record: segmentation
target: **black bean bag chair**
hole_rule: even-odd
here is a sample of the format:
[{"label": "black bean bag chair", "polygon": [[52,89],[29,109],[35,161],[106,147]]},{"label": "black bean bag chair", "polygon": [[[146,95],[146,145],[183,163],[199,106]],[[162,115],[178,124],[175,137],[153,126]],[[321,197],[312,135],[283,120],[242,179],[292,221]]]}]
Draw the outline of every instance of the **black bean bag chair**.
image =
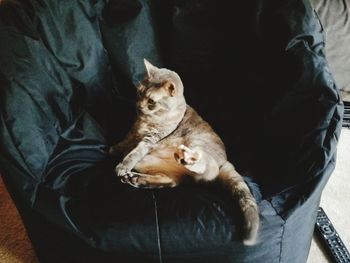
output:
[{"label": "black bean bag chair", "polygon": [[[307,0],[204,1],[90,0],[65,1],[51,0],[3,1],[0,7],[0,162],[3,179],[18,208],[40,261],[49,263],[78,262],[162,262],[166,263],[185,262],[277,262],[306,263],[321,193],[335,165],[336,146],[340,131],[343,107],[324,55],[324,39],[321,25]],[[253,246],[243,246],[240,235],[241,219],[235,203],[219,185],[185,185],[174,189],[142,190],[121,183],[113,171],[118,161],[107,154],[108,145],[121,140],[130,127],[134,117],[135,85],[144,75],[143,57],[160,67],[164,66],[178,72],[183,79],[187,101],[211,124],[224,140],[230,159],[244,176],[259,204],[261,220],[258,242]]]}]

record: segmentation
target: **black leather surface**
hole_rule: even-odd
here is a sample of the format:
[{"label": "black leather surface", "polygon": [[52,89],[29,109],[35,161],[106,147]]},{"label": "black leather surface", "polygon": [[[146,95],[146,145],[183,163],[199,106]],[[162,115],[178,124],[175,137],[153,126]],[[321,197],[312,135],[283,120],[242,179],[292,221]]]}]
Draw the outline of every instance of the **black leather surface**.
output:
[{"label": "black leather surface", "polygon": [[[341,126],[342,104],[323,53],[324,42],[322,29],[308,1],[241,1],[233,4],[229,1],[120,1],[86,1],[24,0],[20,2],[4,2],[0,7],[0,131],[1,169],[5,181],[21,213],[41,262],[305,262],[310,244],[316,209],[323,188],[334,167],[336,146]],[[117,161],[106,154],[107,145],[123,137],[132,123],[135,91],[134,85],[143,75],[143,57],[155,64],[176,70],[183,79],[187,101],[211,124],[224,140],[230,159],[244,175],[260,206],[261,226],[258,245],[244,248],[240,240],[240,216],[231,199],[219,186],[188,186],[154,191],[134,189],[119,182],[113,171]]]}]

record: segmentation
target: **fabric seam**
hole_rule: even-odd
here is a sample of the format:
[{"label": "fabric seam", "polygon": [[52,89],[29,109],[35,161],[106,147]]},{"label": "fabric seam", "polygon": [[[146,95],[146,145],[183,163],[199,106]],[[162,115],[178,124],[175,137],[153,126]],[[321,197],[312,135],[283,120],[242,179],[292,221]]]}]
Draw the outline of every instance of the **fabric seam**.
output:
[{"label": "fabric seam", "polygon": [[162,257],[161,241],[160,238],[160,230],[158,214],[158,209],[156,197],[154,191],[152,191],[152,195],[154,202],[154,206],[155,218],[156,226],[157,240],[158,252],[159,258],[159,262],[161,263],[163,262]]},{"label": "fabric seam", "polygon": [[280,245],[280,249],[279,258],[278,262],[281,263],[282,261],[282,256],[283,244],[283,240],[285,232],[285,227],[286,221],[280,214],[274,206],[272,202],[270,200],[266,200],[270,203],[271,206],[279,217],[283,220],[282,229]]}]

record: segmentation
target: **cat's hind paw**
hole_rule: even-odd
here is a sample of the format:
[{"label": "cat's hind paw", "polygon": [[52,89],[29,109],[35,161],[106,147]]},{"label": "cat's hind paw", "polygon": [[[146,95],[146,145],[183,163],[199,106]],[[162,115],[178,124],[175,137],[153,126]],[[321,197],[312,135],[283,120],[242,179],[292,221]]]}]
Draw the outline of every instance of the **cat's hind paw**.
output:
[{"label": "cat's hind paw", "polygon": [[134,172],[129,172],[121,178],[121,183],[126,183],[136,188],[151,189],[157,189],[167,187],[174,187],[177,185],[175,181],[165,175],[161,174],[157,175],[151,175]]},{"label": "cat's hind paw", "polygon": [[116,166],[115,171],[118,177],[124,177],[126,175],[130,172],[130,169],[122,163],[120,163]]},{"label": "cat's hind paw", "polygon": [[174,154],[175,160],[180,164],[181,164],[186,167],[188,166],[192,166],[193,165],[199,161],[201,157],[201,154],[189,148],[182,144],[178,146],[178,147]]}]

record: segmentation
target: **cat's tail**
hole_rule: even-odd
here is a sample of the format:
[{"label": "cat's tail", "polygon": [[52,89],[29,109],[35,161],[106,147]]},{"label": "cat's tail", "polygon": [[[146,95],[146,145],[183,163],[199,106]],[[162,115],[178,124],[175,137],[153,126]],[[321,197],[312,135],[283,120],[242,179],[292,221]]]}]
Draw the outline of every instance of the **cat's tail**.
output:
[{"label": "cat's tail", "polygon": [[252,195],[247,185],[240,174],[236,171],[234,167],[231,163],[227,161],[220,169],[218,178],[223,184],[231,193],[235,199],[237,199],[239,206],[243,213],[244,224],[243,235],[243,243],[246,245],[254,245],[256,242],[259,226],[259,216],[258,207],[255,199]]}]

